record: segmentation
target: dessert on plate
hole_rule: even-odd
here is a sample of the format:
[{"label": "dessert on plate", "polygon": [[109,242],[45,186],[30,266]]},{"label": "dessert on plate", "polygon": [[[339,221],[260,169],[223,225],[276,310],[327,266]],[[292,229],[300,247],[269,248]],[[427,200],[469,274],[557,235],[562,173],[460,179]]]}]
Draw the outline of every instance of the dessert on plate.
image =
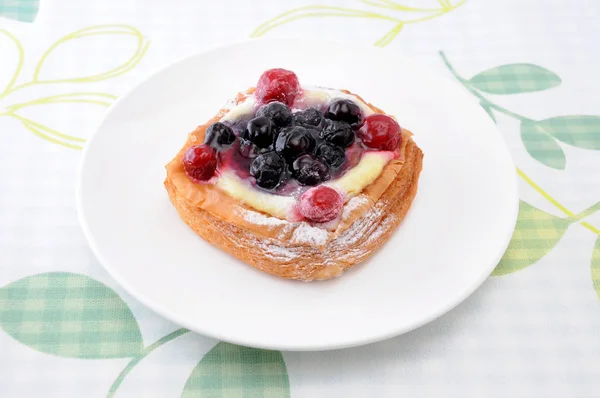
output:
[{"label": "dessert on plate", "polygon": [[213,118],[190,133],[183,147],[166,167],[167,175],[164,183],[171,201],[182,219],[203,239],[258,269],[285,278],[308,281],[328,279],[342,274],[345,270],[367,258],[388,239],[407,213],[417,191],[423,156],[410,131],[400,126],[395,118],[349,91],[320,87],[302,86],[294,72],[283,69],[269,69],[261,75],[256,86],[240,93],[226,104]]}]

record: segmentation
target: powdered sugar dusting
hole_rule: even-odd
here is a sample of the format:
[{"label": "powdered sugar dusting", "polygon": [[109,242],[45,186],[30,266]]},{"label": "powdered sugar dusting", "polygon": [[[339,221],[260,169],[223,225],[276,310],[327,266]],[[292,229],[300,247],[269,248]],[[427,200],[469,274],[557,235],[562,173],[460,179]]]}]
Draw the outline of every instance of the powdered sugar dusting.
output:
[{"label": "powdered sugar dusting", "polygon": [[283,225],[288,224],[288,222],[275,217],[270,217],[258,212],[245,210],[241,210],[240,213],[241,217],[246,221],[253,224],[263,226],[270,227]]},{"label": "powdered sugar dusting", "polygon": [[353,211],[365,205],[369,202],[368,198],[362,195],[358,196],[356,196],[350,199],[346,204],[343,209],[343,213],[342,218],[343,219],[347,218]]},{"label": "powdered sugar dusting", "polygon": [[328,239],[328,232],[323,229],[318,227],[314,227],[303,221],[294,231],[292,237],[291,242],[297,244],[310,244],[314,245],[321,246],[326,244]]},{"label": "powdered sugar dusting", "polygon": [[354,224],[343,233],[334,242],[336,245],[346,247],[351,247],[358,243],[362,238],[375,230],[384,211],[383,203],[379,202],[373,207],[361,218],[354,222]]}]

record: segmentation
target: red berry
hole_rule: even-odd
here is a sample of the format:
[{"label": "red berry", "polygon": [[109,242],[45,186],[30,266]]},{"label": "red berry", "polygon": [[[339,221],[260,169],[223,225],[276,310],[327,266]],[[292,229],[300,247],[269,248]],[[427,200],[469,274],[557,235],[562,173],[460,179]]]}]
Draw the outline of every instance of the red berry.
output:
[{"label": "red berry", "polygon": [[402,140],[401,129],[397,122],[389,116],[382,114],[374,114],[365,118],[364,122],[359,131],[359,136],[364,144],[368,147],[381,150],[394,151],[398,149]]},{"label": "red berry", "polygon": [[300,198],[299,209],[300,214],[309,221],[314,222],[325,222],[330,221],[339,216],[344,202],[342,196],[334,189],[322,185],[311,189],[310,189],[303,194]]},{"label": "red berry", "polygon": [[215,150],[207,145],[203,144],[192,146],[187,149],[183,156],[182,160],[185,173],[193,182],[198,183],[207,181],[214,176],[217,166],[217,159]]},{"label": "red berry", "polygon": [[302,91],[297,77],[295,73],[285,69],[278,68],[265,71],[260,77],[257,86],[255,95],[259,101],[264,104],[275,101],[282,102],[291,107],[297,95]]}]

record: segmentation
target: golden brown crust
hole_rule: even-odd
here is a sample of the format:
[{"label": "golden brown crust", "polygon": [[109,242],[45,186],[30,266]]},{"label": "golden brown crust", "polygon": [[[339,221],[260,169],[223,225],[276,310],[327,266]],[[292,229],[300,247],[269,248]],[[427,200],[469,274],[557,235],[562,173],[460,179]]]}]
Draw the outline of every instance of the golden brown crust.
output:
[{"label": "golden brown crust", "polygon": [[183,221],[191,227],[197,234],[210,243],[258,269],[284,278],[308,281],[327,279],[339,275],[345,270],[362,261],[372,254],[388,239],[407,213],[416,194],[422,165],[423,153],[411,137],[405,142],[404,161],[396,176],[376,202],[367,207],[364,214],[323,247],[299,245],[286,238],[268,237],[253,230],[235,225],[214,215],[200,207],[178,192],[169,175],[164,182],[170,199]]}]

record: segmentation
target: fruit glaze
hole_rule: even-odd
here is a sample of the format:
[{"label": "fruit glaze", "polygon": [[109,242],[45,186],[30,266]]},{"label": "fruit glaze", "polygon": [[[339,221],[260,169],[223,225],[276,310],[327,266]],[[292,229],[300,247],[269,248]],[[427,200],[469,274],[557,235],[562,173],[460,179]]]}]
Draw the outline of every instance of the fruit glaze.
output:
[{"label": "fruit glaze", "polygon": [[278,218],[294,222],[305,221],[329,229],[340,217],[344,204],[378,178],[388,161],[399,157],[403,131],[392,117],[376,112],[359,97],[345,92],[331,89],[301,87],[298,78],[293,72],[283,69],[270,69],[261,75],[255,91],[241,101],[237,100],[225,115],[207,128],[204,143],[191,146],[184,152],[182,160],[185,173],[192,182],[199,184],[213,184],[234,198],[257,210]]}]

